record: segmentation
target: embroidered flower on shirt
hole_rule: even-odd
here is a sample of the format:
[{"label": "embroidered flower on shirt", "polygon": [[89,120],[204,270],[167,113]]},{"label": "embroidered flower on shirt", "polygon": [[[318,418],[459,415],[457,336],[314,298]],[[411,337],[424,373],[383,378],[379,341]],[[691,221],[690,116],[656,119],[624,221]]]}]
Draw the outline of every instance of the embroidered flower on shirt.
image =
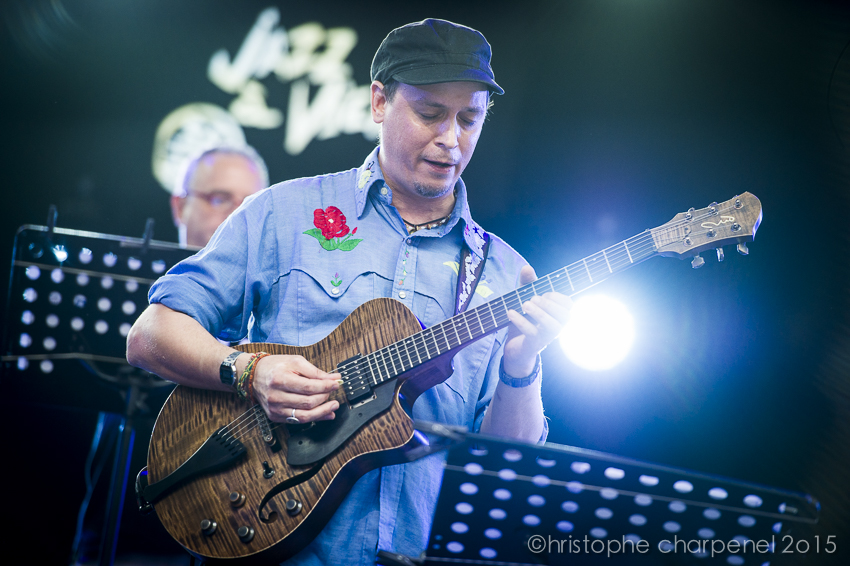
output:
[{"label": "embroidered flower on shirt", "polygon": [[363,188],[370,178],[372,174],[372,173],[369,169],[362,171],[358,183],[358,188]]},{"label": "embroidered flower on shirt", "polygon": [[331,284],[335,287],[339,287],[341,285],[342,281],[337,271],[334,276],[335,277],[331,280]]},{"label": "embroidered flower on shirt", "polygon": [[[475,293],[481,295],[484,299],[488,297],[495,292],[487,286],[486,281],[482,281],[476,286]],[[449,262],[445,262],[442,264],[451,268],[455,274],[455,275],[459,275],[459,263],[454,261]]]},{"label": "embroidered flower on shirt", "polygon": [[316,238],[324,249],[330,251],[336,250],[347,251],[353,250],[362,240],[350,238],[357,232],[357,226],[351,231],[347,224],[345,215],[336,206],[330,206],[325,209],[314,209],[314,228],[305,231],[302,233]]}]

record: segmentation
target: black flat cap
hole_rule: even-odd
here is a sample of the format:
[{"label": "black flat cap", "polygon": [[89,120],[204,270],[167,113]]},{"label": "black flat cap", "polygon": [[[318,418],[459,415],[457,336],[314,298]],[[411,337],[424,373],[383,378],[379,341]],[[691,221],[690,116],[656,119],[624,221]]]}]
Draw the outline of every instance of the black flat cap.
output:
[{"label": "black flat cap", "polygon": [[379,47],[372,62],[371,79],[385,83],[391,78],[399,82],[412,85],[420,85],[447,82],[470,81],[482,83],[493,93],[504,94],[504,90],[496,83],[491,66],[491,47],[482,34],[474,29],[447,21],[436,19],[427,19],[397,28],[388,34]]}]

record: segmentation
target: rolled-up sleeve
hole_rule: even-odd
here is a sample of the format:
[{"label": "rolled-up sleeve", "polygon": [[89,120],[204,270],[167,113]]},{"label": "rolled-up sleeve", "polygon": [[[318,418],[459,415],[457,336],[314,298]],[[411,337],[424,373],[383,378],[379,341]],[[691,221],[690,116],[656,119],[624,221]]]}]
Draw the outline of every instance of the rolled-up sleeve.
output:
[{"label": "rolled-up sleeve", "polygon": [[266,283],[261,280],[252,280],[248,274],[266,273],[258,264],[274,263],[276,257],[274,231],[265,237],[265,226],[272,216],[271,199],[260,193],[247,201],[219,227],[206,247],[193,256],[177,264],[153,284],[148,295],[150,304],[159,303],[193,318],[214,336],[222,340],[237,341],[246,336],[255,295],[262,293]]}]

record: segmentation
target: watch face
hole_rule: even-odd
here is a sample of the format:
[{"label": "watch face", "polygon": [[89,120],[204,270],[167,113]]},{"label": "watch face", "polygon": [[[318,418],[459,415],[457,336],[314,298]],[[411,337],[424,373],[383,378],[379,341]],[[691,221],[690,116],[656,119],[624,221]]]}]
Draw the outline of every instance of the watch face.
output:
[{"label": "watch face", "polygon": [[235,360],[242,352],[234,352],[227,357],[222,363],[220,367],[220,379],[224,385],[233,385],[236,380],[236,373]]}]

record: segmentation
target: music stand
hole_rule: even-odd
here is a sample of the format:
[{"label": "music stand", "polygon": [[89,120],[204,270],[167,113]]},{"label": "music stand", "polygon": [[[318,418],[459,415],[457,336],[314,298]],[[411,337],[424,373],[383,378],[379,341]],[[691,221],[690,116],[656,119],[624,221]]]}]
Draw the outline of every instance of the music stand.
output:
[{"label": "music stand", "polygon": [[685,563],[714,564],[774,564],[782,539],[794,524],[816,524],[820,503],[807,495],[568,446],[526,444],[466,432],[431,423],[417,422],[417,429],[435,438],[454,443],[448,454],[428,547],[420,559],[380,553],[378,563],[383,565],[453,563],[498,565],[555,564],[602,564],[616,557],[630,564]]},{"label": "music stand", "polygon": [[153,375],[129,366],[125,359],[126,337],[132,324],[147,304],[147,292],[153,281],[173,265],[195,252],[170,243],[151,240],[153,221],[149,219],[144,238],[130,238],[54,227],[56,212],[52,207],[47,226],[24,225],[16,233],[4,329],[3,350],[3,386],[7,395],[22,399],[31,399],[33,390],[38,390],[38,403],[80,408],[120,414],[122,419],[108,496],[107,511],[101,542],[101,563],[111,563],[114,557],[134,435],[133,417],[138,413],[151,411],[147,404],[154,392],[162,397],[153,399],[158,407],[164,402],[171,384]]}]

